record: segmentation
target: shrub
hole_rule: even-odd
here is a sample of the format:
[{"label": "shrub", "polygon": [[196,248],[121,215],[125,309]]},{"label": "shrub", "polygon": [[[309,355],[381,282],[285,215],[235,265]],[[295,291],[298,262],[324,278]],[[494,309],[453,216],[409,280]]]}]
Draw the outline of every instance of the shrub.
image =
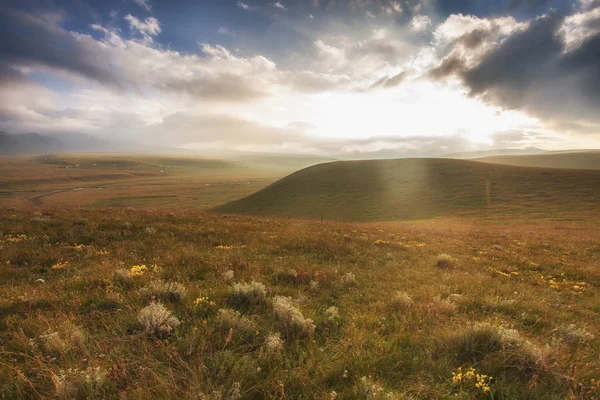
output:
[{"label": "shrub", "polygon": [[453,266],[454,262],[454,261],[453,257],[447,254],[441,254],[437,256],[436,262],[436,266],[440,268],[449,268]]},{"label": "shrub", "polygon": [[186,288],[182,284],[173,281],[169,282],[159,280],[153,281],[147,286],[140,289],[140,293],[144,296],[155,296],[160,298],[166,301],[176,302],[180,301],[182,297],[184,297],[187,292]]},{"label": "shrub", "polygon": [[86,336],[82,330],[69,322],[66,322],[61,325],[57,331],[48,330],[41,334],[36,338],[29,341],[30,345],[35,348],[40,348],[45,352],[55,354],[63,354],[74,348],[82,349],[84,347],[86,340]]},{"label": "shrub", "polygon": [[594,338],[594,335],[586,331],[585,328],[579,328],[574,324],[570,324],[561,326],[556,329],[556,335],[558,339],[566,343],[571,345],[575,345],[583,343]]},{"label": "shrub", "polygon": [[295,307],[291,298],[280,296],[276,296],[273,300],[273,310],[276,316],[283,324],[288,331],[307,336],[311,336],[315,330],[315,326],[312,320],[304,317],[300,311]]},{"label": "shrub", "polygon": [[397,291],[392,298],[391,303],[392,308],[398,311],[406,311],[412,308],[414,302],[410,296],[406,292],[402,291]]},{"label": "shrub", "polygon": [[232,297],[235,303],[250,304],[257,303],[263,301],[266,297],[266,290],[265,285],[259,282],[253,281],[250,283],[234,283],[232,287]]},{"label": "shrub", "polygon": [[442,345],[462,363],[467,362],[477,362],[495,353],[502,352],[503,365],[517,365],[520,367],[525,367],[532,368],[536,366],[542,366],[544,362],[544,355],[541,349],[522,337],[516,330],[490,324],[491,323],[475,323],[464,328],[458,331],[454,331],[444,338]]},{"label": "shrub", "polygon": [[443,300],[440,296],[436,296],[428,306],[431,312],[436,315],[451,315],[455,313],[457,309],[457,305],[450,299],[455,297],[449,297]]},{"label": "shrub", "polygon": [[143,325],[146,333],[156,335],[166,335],[172,332],[176,327],[180,325],[180,321],[174,316],[173,316],[169,310],[165,308],[163,304],[159,302],[154,302],[141,310],[138,315],[138,322]]},{"label": "shrub", "polygon": [[269,333],[265,339],[264,345],[263,347],[266,354],[270,356],[277,355],[282,351],[284,347],[284,343],[281,337],[280,333]]},{"label": "shrub", "polygon": [[384,387],[378,383],[372,381],[371,377],[367,377],[363,376],[360,381],[358,390],[360,399],[369,400],[387,399],[392,400],[396,399],[398,397],[392,392],[386,391]]},{"label": "shrub", "polygon": [[238,332],[248,334],[253,334],[256,330],[256,325],[251,320],[244,316],[240,312],[230,309],[218,309],[218,320],[220,327],[229,330],[231,329]]},{"label": "shrub", "polygon": [[325,316],[327,320],[334,323],[338,322],[340,318],[339,315],[339,311],[337,307],[333,306],[331,306],[325,310]]},{"label": "shrub", "polygon": [[208,395],[201,393],[198,397],[199,400],[238,400],[242,398],[241,390],[241,386],[239,382],[234,382],[230,389],[225,393],[221,390],[215,390],[212,394]]},{"label": "shrub", "polygon": [[78,398],[94,398],[100,395],[106,380],[107,372],[99,367],[94,368],[89,367],[86,369],[77,369],[73,368],[66,370],[61,370],[53,376],[53,380],[56,391],[56,397],[69,399]]},{"label": "shrub", "polygon": [[345,286],[354,286],[358,283],[357,282],[355,274],[351,272],[347,272],[347,273],[340,277],[340,283]]},{"label": "shrub", "polygon": [[231,282],[234,278],[234,271],[232,270],[226,270],[221,276],[223,281],[226,282]]}]

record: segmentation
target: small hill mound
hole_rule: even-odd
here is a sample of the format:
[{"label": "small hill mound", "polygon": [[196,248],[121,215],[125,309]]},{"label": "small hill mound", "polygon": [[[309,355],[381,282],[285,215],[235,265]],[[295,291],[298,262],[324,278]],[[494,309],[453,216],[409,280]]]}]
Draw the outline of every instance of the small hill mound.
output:
[{"label": "small hill mound", "polygon": [[525,215],[532,217],[549,217],[577,212],[592,212],[600,199],[600,171],[563,170],[516,167],[453,159],[397,159],[393,160],[348,161],[321,164],[298,171],[260,191],[240,200],[217,207],[213,211],[228,213],[243,213],[256,215],[303,218],[320,218],[322,213],[324,218],[347,221],[378,221],[408,219],[421,219],[458,214],[487,215],[495,217],[515,217]]},{"label": "small hill mound", "polygon": [[600,151],[582,151],[580,152],[557,152],[540,154],[524,155],[511,155],[495,156],[479,158],[476,160],[482,162],[507,165],[532,167],[549,168],[587,169],[600,170]]}]

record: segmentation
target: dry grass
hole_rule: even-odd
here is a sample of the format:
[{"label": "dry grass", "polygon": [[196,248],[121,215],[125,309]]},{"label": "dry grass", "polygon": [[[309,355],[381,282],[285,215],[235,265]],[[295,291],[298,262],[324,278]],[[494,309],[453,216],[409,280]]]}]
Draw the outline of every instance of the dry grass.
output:
[{"label": "dry grass", "polygon": [[[466,219],[411,223],[343,224],[214,215],[178,209],[174,218],[170,211],[121,209],[101,210],[58,208],[1,210],[0,219],[0,396],[6,398],[171,398],[316,399],[401,398],[428,399],[452,398],[466,388],[453,385],[453,372],[474,370],[491,377],[490,390],[495,399],[584,399],[600,397],[600,347],[596,341],[600,332],[600,235],[595,226],[579,222],[545,222],[497,223]],[[450,254],[460,262],[447,269],[439,269],[434,262],[439,254]],[[143,309],[162,300],[164,307],[147,317],[138,318]],[[492,396],[474,389],[465,398]],[[153,235],[146,234],[146,226],[156,229]]]}]

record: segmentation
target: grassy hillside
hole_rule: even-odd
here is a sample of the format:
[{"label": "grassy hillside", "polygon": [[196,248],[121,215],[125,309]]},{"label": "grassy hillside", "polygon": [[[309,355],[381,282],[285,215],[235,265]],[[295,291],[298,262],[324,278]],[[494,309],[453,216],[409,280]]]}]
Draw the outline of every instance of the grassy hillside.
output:
[{"label": "grassy hillside", "polygon": [[519,222],[487,223],[477,220],[366,224],[321,223],[206,214],[192,210],[77,209],[54,207],[47,209],[0,210],[0,397],[8,399],[294,399],[351,400],[390,399],[592,399],[600,397],[600,290],[600,235],[596,224],[565,222]]},{"label": "grassy hillside", "polygon": [[478,161],[489,163],[518,166],[548,168],[588,169],[595,170],[600,170],[600,151],[583,151],[581,152],[559,152],[530,155],[518,155],[496,156],[484,157],[476,159]]},{"label": "grassy hillside", "polygon": [[317,165],[297,172],[246,198],[217,207],[218,212],[305,218],[319,218],[322,213],[326,219],[352,221],[376,221],[406,219],[419,219],[457,214],[469,214],[481,216],[502,217],[526,214],[531,217],[565,217],[576,215],[586,218],[592,215],[600,201],[600,171],[582,171],[527,168],[495,165],[470,161],[446,159],[399,159],[394,160],[356,161],[337,162]]}]

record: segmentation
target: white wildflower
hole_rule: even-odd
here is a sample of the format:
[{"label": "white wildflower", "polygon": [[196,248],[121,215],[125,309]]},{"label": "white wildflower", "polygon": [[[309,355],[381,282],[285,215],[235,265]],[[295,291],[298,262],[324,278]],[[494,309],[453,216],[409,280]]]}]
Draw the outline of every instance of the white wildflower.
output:
[{"label": "white wildflower", "polygon": [[232,270],[227,270],[229,271],[225,271],[222,275],[222,280],[225,282],[231,282],[234,278],[234,271]]},{"label": "white wildflower", "polygon": [[170,311],[166,309],[162,303],[158,302],[154,302],[140,311],[138,315],[138,322],[144,326],[146,332],[150,334],[162,334],[162,335],[170,333],[173,329],[180,325],[180,321],[172,315]]},{"label": "white wildflower", "polygon": [[284,347],[284,343],[279,333],[269,333],[265,339],[264,346],[265,353],[269,355],[273,355],[278,354],[282,351]]},{"label": "white wildflower", "polygon": [[295,307],[292,299],[288,297],[276,296],[273,300],[273,310],[277,318],[285,325],[287,329],[295,331],[302,334],[310,336],[315,331],[315,326],[312,320],[304,317],[300,311]]}]

